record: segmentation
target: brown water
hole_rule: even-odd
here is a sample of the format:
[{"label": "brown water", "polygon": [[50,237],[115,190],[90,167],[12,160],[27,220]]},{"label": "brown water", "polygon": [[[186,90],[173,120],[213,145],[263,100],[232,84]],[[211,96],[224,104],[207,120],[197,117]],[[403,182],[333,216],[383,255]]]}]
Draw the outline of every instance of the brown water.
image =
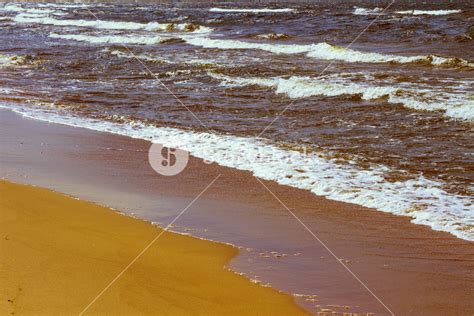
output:
[{"label": "brown water", "polygon": [[[253,171],[259,177],[302,188],[333,199],[351,202],[414,218],[414,222],[428,225],[434,229],[448,231],[463,239],[474,239],[473,207],[474,153],[473,131],[474,103],[472,80],[474,66],[473,33],[474,9],[467,1],[446,5],[416,5],[394,4],[380,15],[384,6],[342,4],[337,6],[320,4],[271,7],[244,7],[250,12],[220,11],[199,4],[161,5],[114,5],[106,4],[74,5],[6,4],[0,10],[0,99],[2,104],[36,117],[133,135],[137,137],[180,144],[194,154],[229,166]],[[231,162],[233,153],[241,153],[253,146],[265,157],[258,164]],[[303,151],[309,153],[309,159],[298,156],[293,165],[277,164],[274,160]],[[216,138],[209,142],[204,133],[216,134]],[[287,10],[258,12],[262,8]],[[213,6],[236,9],[238,5]],[[295,176],[295,170],[305,174],[300,177]],[[344,48],[357,38],[349,50]],[[360,33],[377,18],[365,32]]]}]

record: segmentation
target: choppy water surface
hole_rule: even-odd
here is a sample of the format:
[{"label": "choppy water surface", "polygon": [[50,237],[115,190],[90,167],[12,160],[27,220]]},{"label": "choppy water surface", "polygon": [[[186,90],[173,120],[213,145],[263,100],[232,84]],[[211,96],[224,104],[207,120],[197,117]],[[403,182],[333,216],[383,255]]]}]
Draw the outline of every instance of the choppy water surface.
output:
[{"label": "choppy water surface", "polygon": [[[396,214],[412,216],[414,222],[452,233],[461,238],[474,240],[473,172],[474,152],[473,132],[474,114],[473,76],[474,72],[474,8],[465,1],[447,5],[394,5],[387,10],[369,5],[305,5],[253,7],[240,5],[207,6],[195,4],[168,5],[54,4],[0,4],[0,99],[2,104],[36,117],[144,138],[190,150],[194,155],[232,167],[253,171],[256,176],[303,189],[338,200],[360,204]],[[377,16],[377,21],[358,37]],[[179,103],[170,91],[188,108]],[[345,47],[358,38],[350,48]]]}]

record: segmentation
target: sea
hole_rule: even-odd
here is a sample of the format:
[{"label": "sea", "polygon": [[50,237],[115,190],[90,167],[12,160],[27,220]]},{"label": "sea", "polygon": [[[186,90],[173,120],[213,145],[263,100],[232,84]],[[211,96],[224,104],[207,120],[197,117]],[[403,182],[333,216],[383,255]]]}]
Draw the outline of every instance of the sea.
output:
[{"label": "sea", "polygon": [[412,222],[450,233],[465,240],[474,240],[474,88],[474,3],[470,1],[394,3],[383,1],[279,3],[243,3],[237,2],[187,3],[0,3],[0,105],[32,118],[129,136],[189,151],[191,155],[228,167],[252,172],[255,177],[302,189],[333,200],[352,203],[410,218]]}]

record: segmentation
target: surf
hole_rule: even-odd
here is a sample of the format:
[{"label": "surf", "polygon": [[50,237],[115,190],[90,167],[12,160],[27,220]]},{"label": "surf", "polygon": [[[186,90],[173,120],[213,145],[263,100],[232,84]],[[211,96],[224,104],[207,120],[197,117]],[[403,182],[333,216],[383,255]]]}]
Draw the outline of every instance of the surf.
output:
[{"label": "surf", "polygon": [[283,94],[293,99],[305,98],[313,96],[326,96],[330,97],[346,95],[351,96],[357,96],[364,100],[375,100],[385,98],[389,104],[401,104],[405,107],[413,110],[434,112],[439,111],[445,116],[450,118],[462,120],[470,122],[474,122],[474,100],[464,97],[463,93],[436,92],[425,86],[418,86],[412,85],[411,88],[391,85],[375,85],[371,83],[357,83],[346,79],[339,75],[316,78],[294,76],[287,78],[252,78],[232,77],[210,72],[208,74],[213,78],[219,80],[221,84],[227,87],[241,87],[255,85],[269,88],[274,90],[276,94]]},{"label": "surf", "polygon": [[412,63],[419,63],[436,66],[474,67],[474,64],[463,59],[438,56],[434,55],[425,55],[403,56],[360,51],[329,44],[324,42],[315,44],[273,44],[254,42],[247,42],[238,40],[222,39],[214,39],[207,37],[189,37],[183,36],[183,38],[188,44],[205,48],[228,49],[250,49],[261,50],[277,54],[304,54],[308,57],[324,60],[333,60],[356,63],[397,63],[401,64]]},{"label": "surf", "polygon": [[431,180],[419,175],[411,179],[392,182],[384,179],[386,175],[397,171],[382,165],[373,165],[368,169],[364,169],[349,161],[345,164],[338,163],[337,159],[328,159],[328,153],[321,150],[309,153],[286,149],[265,139],[206,133],[167,127],[157,127],[134,121],[122,123],[72,116],[65,113],[59,114],[39,108],[15,107],[15,111],[27,117],[45,121],[123,135],[189,151],[193,156],[228,167],[249,171],[256,177],[266,180],[275,181],[280,184],[310,191],[314,194],[338,201],[356,204],[401,216],[409,216],[412,223],[426,225],[433,229],[448,232],[462,239],[474,240],[474,226],[472,222],[473,211],[470,197],[452,194],[445,191],[443,182]]}]

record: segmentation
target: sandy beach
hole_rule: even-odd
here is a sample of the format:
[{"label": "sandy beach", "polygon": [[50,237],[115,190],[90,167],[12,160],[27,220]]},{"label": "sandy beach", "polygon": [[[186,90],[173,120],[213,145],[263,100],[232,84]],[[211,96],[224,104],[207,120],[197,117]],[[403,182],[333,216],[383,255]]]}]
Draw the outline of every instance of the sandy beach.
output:
[{"label": "sandy beach", "polygon": [[[1,211],[0,230],[2,234],[0,245],[1,259],[0,288],[0,315],[76,315],[82,312],[92,300],[161,230],[146,222],[121,215],[109,209],[43,189],[0,181]],[[175,233],[165,232],[141,258],[102,296],[83,315],[158,315],[216,315],[220,314],[239,315],[305,315],[304,311],[294,303],[292,297],[254,283],[225,268],[229,260],[237,254],[237,249],[232,246],[205,241]]]},{"label": "sandy beach", "polygon": [[[324,307],[343,313],[345,310],[362,313],[390,314],[348,272],[344,270],[322,245],[315,241],[249,173],[205,163],[193,157],[183,173],[174,177],[160,177],[149,167],[146,157],[149,143],[125,137],[24,118],[10,111],[1,110],[2,177],[17,182],[32,184],[53,189],[86,200],[109,206],[139,218],[158,223],[163,227],[220,173],[222,178],[173,226],[174,230],[214,240],[228,242],[240,247],[239,255],[229,263],[229,267],[263,283],[292,294],[305,294],[296,297],[297,301],[314,315]],[[424,226],[410,224],[408,219],[348,204],[328,200],[265,180],[266,185],[273,191],[313,229],[318,235],[397,315],[468,315],[474,310],[470,296],[473,286],[472,272],[473,244],[443,232],[436,232]],[[143,234],[157,231],[147,223],[102,211],[113,220],[131,222],[145,228]],[[225,253],[218,263],[224,265],[237,251],[231,247],[218,245]],[[195,239],[175,236],[191,242]],[[283,297],[283,301],[290,302],[290,297]],[[138,245],[128,253],[139,249]]]},{"label": "sandy beach", "polygon": [[292,1],[69,1],[0,2],[0,315],[205,315],[426,316],[474,315],[474,90],[473,5],[467,1],[392,1],[388,0]]}]

